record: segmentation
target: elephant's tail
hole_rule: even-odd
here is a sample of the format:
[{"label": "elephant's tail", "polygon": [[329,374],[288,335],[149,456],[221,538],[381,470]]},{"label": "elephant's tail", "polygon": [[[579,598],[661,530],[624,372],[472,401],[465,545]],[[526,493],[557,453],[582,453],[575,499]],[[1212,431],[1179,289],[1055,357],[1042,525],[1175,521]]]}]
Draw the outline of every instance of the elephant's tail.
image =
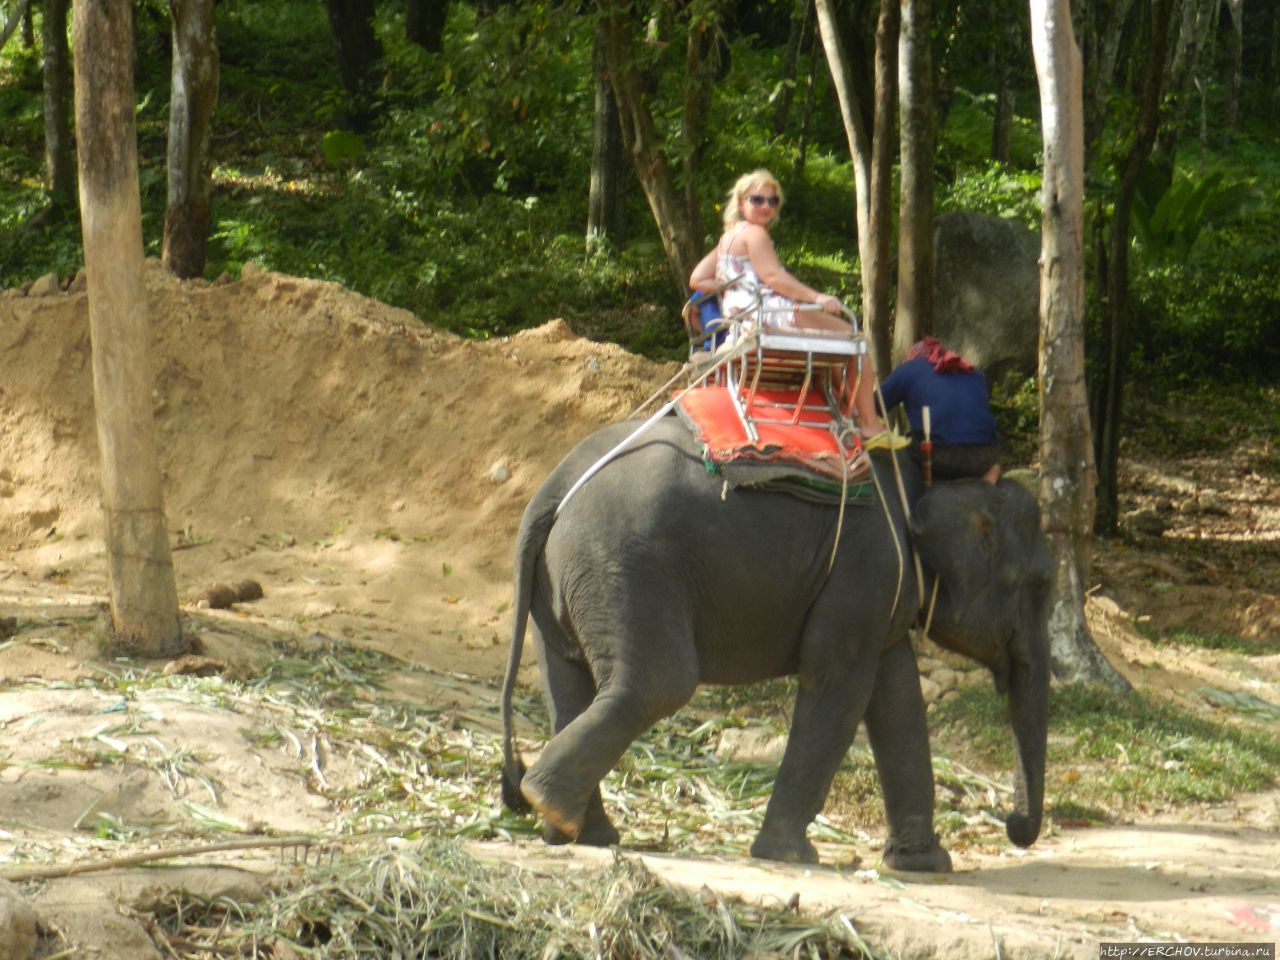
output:
[{"label": "elephant's tail", "polygon": [[519,788],[527,768],[515,749],[512,702],[516,680],[521,661],[532,599],[535,561],[542,551],[555,518],[555,511],[560,499],[550,500],[538,496],[531,502],[522,520],[515,551],[513,628],[508,661],[501,696],[501,713],[503,734],[502,801],[507,808],[518,813],[530,812],[531,808]]}]

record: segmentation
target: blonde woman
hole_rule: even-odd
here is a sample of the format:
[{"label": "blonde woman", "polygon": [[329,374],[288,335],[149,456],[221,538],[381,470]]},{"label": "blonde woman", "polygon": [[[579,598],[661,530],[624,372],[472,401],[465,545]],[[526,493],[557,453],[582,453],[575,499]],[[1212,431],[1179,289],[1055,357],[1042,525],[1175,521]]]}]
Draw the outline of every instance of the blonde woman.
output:
[{"label": "blonde woman", "polygon": [[[738,281],[719,294],[722,312],[728,318],[761,304],[765,325],[772,330],[850,334],[851,327],[840,315],[842,306],[836,297],[818,292],[797,279],[782,266],[775,252],[769,230],[777,220],[784,202],[781,186],[768,170],[759,169],[738,178],[728,196],[724,208],[724,231],[717,245],[696,266],[689,280],[690,289],[711,294],[733,279]],[[874,404],[872,378],[868,369],[859,380],[853,403],[864,445],[869,448],[905,446],[910,441],[887,432]],[[796,311],[799,303],[814,303],[820,310]]]}]

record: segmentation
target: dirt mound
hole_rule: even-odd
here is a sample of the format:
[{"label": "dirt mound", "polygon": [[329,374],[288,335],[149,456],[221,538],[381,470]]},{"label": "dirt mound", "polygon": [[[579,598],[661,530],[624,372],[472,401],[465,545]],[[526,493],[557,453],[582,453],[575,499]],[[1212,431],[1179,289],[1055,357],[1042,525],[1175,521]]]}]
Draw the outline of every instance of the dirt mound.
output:
[{"label": "dirt mound", "polygon": [[[191,602],[212,583],[257,578],[267,594],[253,609],[262,616],[310,620],[326,631],[377,636],[390,622],[419,624],[421,647],[394,653],[442,668],[489,671],[499,660],[473,656],[498,642],[500,615],[508,602],[513,531],[530,493],[567,450],[596,426],[624,417],[675,371],[609,346],[580,339],[560,320],[502,341],[471,342],[422,324],[410,314],[329,284],[246,268],[239,282],[179,282],[152,260],[147,267],[156,417],[180,597]],[[43,285],[45,296],[9,294],[0,299],[0,546],[0,583],[21,569],[99,595],[105,572],[102,555],[87,295]]]}]

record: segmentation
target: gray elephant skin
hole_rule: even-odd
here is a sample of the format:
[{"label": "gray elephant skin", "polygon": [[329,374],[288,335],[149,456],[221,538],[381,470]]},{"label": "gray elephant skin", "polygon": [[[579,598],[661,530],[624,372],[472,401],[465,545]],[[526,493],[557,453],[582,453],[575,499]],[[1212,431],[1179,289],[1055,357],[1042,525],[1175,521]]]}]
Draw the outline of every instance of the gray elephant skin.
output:
[{"label": "gray elephant skin", "polygon": [[[1041,826],[1049,680],[1047,618],[1052,569],[1034,498],[1016,483],[967,480],[936,484],[926,492],[908,457],[897,457],[911,519],[895,493],[894,466],[886,453],[872,457],[885,504],[849,506],[841,523],[838,508],[778,493],[728,488],[706,468],[688,428],[670,416],[636,439],[557,509],[579,476],[634,429],[635,424],[615,424],[588,437],[553,471],[526,508],[516,544],[513,640],[503,693],[504,747],[503,795],[508,807],[540,813],[547,842],[612,845],[621,839],[602,804],[599,784],[636,737],[689,701],[699,684],[747,684],[793,674],[799,678],[791,730],[752,856],[792,862],[817,862],[817,851],[806,836],[861,721],[865,723],[883,793],[888,831],[882,863],[894,870],[947,871],[951,860],[933,830],[934,786],[923,699],[908,630],[937,578],[930,637],[986,666],[1007,698],[1018,760],[1014,804],[1005,824],[1010,841],[1025,848],[1036,840]],[[554,735],[527,772],[513,745],[511,699],[529,617]],[[921,555],[924,583],[917,582],[910,542]]]}]

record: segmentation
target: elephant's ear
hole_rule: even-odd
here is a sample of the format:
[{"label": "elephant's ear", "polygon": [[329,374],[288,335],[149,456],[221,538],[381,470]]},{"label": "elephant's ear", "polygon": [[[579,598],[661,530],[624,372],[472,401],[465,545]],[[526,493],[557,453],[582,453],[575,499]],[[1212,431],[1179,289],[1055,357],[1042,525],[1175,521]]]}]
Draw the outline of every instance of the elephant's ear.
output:
[{"label": "elephant's ear", "polygon": [[913,540],[923,562],[942,579],[944,585],[962,596],[972,596],[981,585],[988,584],[994,574],[998,540],[997,521],[990,511],[963,498],[948,496],[938,489],[921,498],[912,516],[911,529]]}]

